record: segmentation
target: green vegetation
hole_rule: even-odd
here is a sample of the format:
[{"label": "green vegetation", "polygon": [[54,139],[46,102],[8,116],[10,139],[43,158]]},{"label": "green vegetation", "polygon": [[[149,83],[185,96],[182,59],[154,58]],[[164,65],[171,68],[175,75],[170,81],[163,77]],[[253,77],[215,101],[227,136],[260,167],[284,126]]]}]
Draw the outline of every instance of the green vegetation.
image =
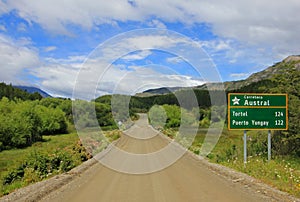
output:
[{"label": "green vegetation", "polygon": [[[0,177],[1,181],[0,186],[0,197],[11,192],[16,189],[42,180],[67,171],[79,165],[84,161],[92,157],[88,150],[79,139],[77,133],[72,133],[68,134],[61,134],[53,136],[43,136],[43,141],[37,142],[30,147],[19,149],[13,149],[0,152]],[[120,131],[108,131],[104,132],[105,137],[110,141],[114,141],[120,137]]]},{"label": "green vegetation", "polygon": [[32,143],[42,140],[42,134],[51,134],[66,133],[67,127],[67,123],[65,119],[65,114],[61,109],[57,108],[47,108],[39,104],[39,101],[25,101],[19,100],[15,101],[9,100],[5,97],[3,97],[0,102],[0,151],[6,149],[15,148],[19,148],[32,145]]},{"label": "green vegetation", "polygon": [[198,124],[200,128],[207,128],[212,125],[212,127],[217,127],[224,123],[224,119],[226,114],[226,106],[215,106],[208,108],[193,108],[192,110],[188,110],[180,107],[176,105],[169,105],[165,104],[163,105],[154,105],[149,111],[149,121],[155,128],[172,129],[170,128],[177,129],[183,124],[186,126],[194,126]]},{"label": "green vegetation", "polygon": [[274,133],[274,147],[277,148],[277,153],[284,155],[295,155],[300,158],[300,98],[300,71],[296,69],[296,65],[295,62],[290,62],[286,63],[282,63],[278,64],[282,74],[277,74],[271,79],[276,85],[276,87],[270,89],[270,92],[275,93],[287,93],[289,98],[288,103],[289,101],[289,115],[288,113],[289,121],[289,127],[288,131],[278,131]]},{"label": "green vegetation", "polygon": [[164,107],[158,105],[154,105],[149,111],[148,115],[149,123],[151,123],[154,128],[160,129],[164,128],[168,117],[167,116],[166,112],[164,108]]},{"label": "green vegetation", "polygon": [[[145,113],[149,111],[154,105],[167,105],[186,106],[187,109],[190,110],[191,102],[189,95],[193,92],[195,97],[197,100],[199,108],[209,108],[211,105],[210,94],[213,94],[216,99],[214,105],[219,106],[223,104],[221,99],[224,95],[224,91],[214,91],[208,92],[208,90],[198,89],[196,88],[191,90],[181,90],[174,93],[170,93],[161,95],[156,95],[145,97],[136,96],[116,95],[110,96],[112,95],[107,95],[99,97],[93,101],[97,103],[101,103],[111,105],[112,97],[114,97],[114,100],[117,102],[129,104],[129,112],[131,116],[135,113]],[[124,102],[120,102],[123,98]],[[180,104],[178,100],[182,101]],[[196,107],[193,104],[192,107]],[[220,99],[217,98],[220,97]]]},{"label": "green vegetation", "polygon": [[[0,168],[1,173],[0,176],[1,181],[0,185],[1,195],[10,193],[13,190],[69,170],[91,157],[91,153],[89,153],[79,140],[78,135],[74,133],[68,134],[67,133],[74,131],[74,121],[78,121],[77,125],[87,127],[100,125],[102,129],[110,130],[117,128],[112,115],[110,104],[81,101],[75,102],[79,104],[77,110],[79,110],[78,116],[73,119],[72,108],[72,103],[70,99],[54,98],[43,98],[26,92],[8,85],[2,83],[0,86]],[[108,141],[112,141],[120,137],[119,131],[107,131],[104,135]],[[96,114],[96,118],[93,122],[89,122],[92,113]],[[105,145],[99,149],[104,149]]]},{"label": "green vegetation", "polygon": [[292,61],[288,62],[283,62],[275,64],[275,67],[279,70],[270,79],[262,80],[243,87],[240,89],[231,92],[244,92],[267,93],[287,93],[289,98],[288,103],[288,109],[289,127],[288,131],[275,131],[273,135],[272,144],[274,148],[274,152],[278,155],[283,155],[300,157],[300,105],[300,71],[296,67],[297,63],[299,66],[299,61]]},{"label": "green vegetation", "polygon": [[0,176],[1,180],[0,187],[1,192],[0,195],[7,194],[16,189],[52,176],[59,173],[65,172],[78,165],[90,157],[81,144],[76,133],[68,134],[52,136],[44,136],[42,142],[36,142],[30,147],[19,149],[13,149],[0,152]]},{"label": "green vegetation", "polygon": [[[43,98],[37,93],[31,94],[0,82],[0,175],[2,182],[0,186],[3,195],[15,189],[68,170],[78,165],[83,161],[89,158],[94,153],[106,148],[107,144],[94,130],[98,126],[105,131],[108,141],[112,141],[120,137],[117,124],[121,123],[123,128],[128,128],[138,116],[136,113],[149,113],[149,119],[153,126],[163,131],[168,136],[174,139],[180,126],[199,126],[204,130],[209,127],[220,127],[224,123],[227,111],[222,102],[223,91],[209,91],[204,88],[198,88],[192,89],[198,101],[198,106],[192,106],[189,94],[191,90],[181,90],[174,93],[145,97],[118,95],[112,96],[108,95],[100,97],[92,101],[76,100],[73,104],[76,114],[72,113],[72,103],[71,99],[53,98]],[[285,61],[274,65],[278,70],[271,78],[263,79],[229,92],[280,93],[287,93],[289,98],[289,129],[285,131],[275,131],[272,135],[272,150],[273,158],[270,163],[266,161],[267,141],[265,132],[253,131],[249,132],[249,141],[248,147],[249,161],[245,167],[242,158],[242,140],[240,132],[229,132],[225,129],[215,149],[207,156],[211,161],[225,165],[246,173],[260,179],[265,182],[300,197],[300,160],[300,71],[296,67],[300,62],[290,61]],[[74,122],[77,128],[86,129],[86,134],[82,139],[83,143],[93,143],[87,148],[83,148],[76,134],[62,134],[74,131]],[[205,134],[199,132],[189,149],[199,155],[199,153]],[[212,105],[210,98],[212,94],[217,98]]]},{"label": "green vegetation", "polygon": [[[243,148],[243,131],[229,131],[225,128],[217,144],[211,153],[207,157],[211,162],[221,164],[247,174],[283,191],[287,192],[297,197],[300,197],[300,162],[298,157],[291,155],[277,155],[275,152],[276,148],[272,148],[272,158],[269,163],[267,159],[267,131],[248,131],[248,137],[247,148],[248,156],[247,163],[244,165]],[[198,155],[203,144],[207,131],[203,130],[199,130],[192,144],[188,149]],[[163,131],[164,134],[173,139],[178,132],[176,129],[170,128]]]},{"label": "green vegetation", "polygon": [[[248,131],[248,161],[245,167],[244,165],[243,158],[243,135],[242,131],[229,131],[225,128],[215,148],[207,157],[212,162],[221,164],[247,174],[261,180],[266,183],[279,189],[300,197],[300,162],[298,157],[294,155],[278,155],[278,151],[276,147],[272,147],[272,152],[273,158],[269,163],[267,160],[267,131]],[[162,128],[164,134],[173,139],[178,135],[178,126],[180,126],[180,108],[176,106],[166,105],[161,106],[156,106],[151,109],[149,113],[149,118],[154,127],[158,123],[160,124],[163,119],[167,116],[165,124]],[[199,130],[192,144],[188,149],[198,155],[203,144],[206,134],[206,130]],[[200,127],[204,119],[212,110],[209,110],[200,109],[202,118],[203,119],[199,121]],[[214,111],[223,110],[220,106]],[[209,118],[209,123],[213,123]]]},{"label": "green vegetation", "polygon": [[2,97],[6,97],[12,100],[12,99],[16,99],[27,100],[35,100],[42,99],[42,96],[38,93],[34,93],[32,94],[22,90],[14,87],[10,84],[11,85],[5,85],[7,84],[3,83],[4,82],[0,83],[0,100]]},{"label": "green vegetation", "polygon": [[[244,166],[243,155],[243,146],[242,131],[228,131],[225,129],[213,151],[207,156],[212,162],[221,164],[247,174],[261,180],[265,183],[296,196],[296,197],[300,197],[300,163],[299,158],[291,155],[280,156],[275,153],[276,148],[273,148],[272,159],[269,163],[267,160],[267,146],[266,142],[267,138],[267,132],[255,131],[248,131],[248,138],[247,147],[248,155],[247,164]],[[201,145],[205,134],[198,134],[197,138],[190,149],[196,153]]]},{"label": "green vegetation", "polygon": [[[243,160],[243,146],[242,131],[228,131],[225,127],[218,143],[212,152],[207,156],[212,162],[221,164],[245,173],[263,181],[264,182],[296,196],[300,197],[300,129],[300,71],[296,67],[296,62],[287,62],[277,63],[276,65],[279,70],[272,78],[263,80],[244,86],[240,89],[230,92],[277,93],[287,93],[289,100],[288,114],[289,120],[289,129],[286,131],[272,131],[272,159],[269,163],[267,160],[267,133],[259,131],[248,131],[248,161],[245,167]],[[226,121],[221,119],[226,113],[226,106],[200,106],[199,126],[203,128]],[[206,132],[199,131],[193,143],[189,149],[198,155],[205,137]],[[178,132],[176,124],[165,124],[163,133],[173,139]],[[170,115],[173,113],[167,113],[167,123],[177,123],[180,115]],[[181,111],[174,106],[168,106],[165,111]]]}]

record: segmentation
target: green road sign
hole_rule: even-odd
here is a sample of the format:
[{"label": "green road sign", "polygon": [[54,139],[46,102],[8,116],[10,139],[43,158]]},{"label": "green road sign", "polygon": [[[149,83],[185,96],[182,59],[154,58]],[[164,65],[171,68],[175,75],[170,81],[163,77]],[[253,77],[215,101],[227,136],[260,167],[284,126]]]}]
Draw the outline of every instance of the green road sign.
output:
[{"label": "green road sign", "polygon": [[249,130],[253,129],[266,130],[287,130],[288,126],[288,107],[287,94],[264,94],[242,93],[228,93],[228,129],[231,130],[235,129],[238,130]]}]

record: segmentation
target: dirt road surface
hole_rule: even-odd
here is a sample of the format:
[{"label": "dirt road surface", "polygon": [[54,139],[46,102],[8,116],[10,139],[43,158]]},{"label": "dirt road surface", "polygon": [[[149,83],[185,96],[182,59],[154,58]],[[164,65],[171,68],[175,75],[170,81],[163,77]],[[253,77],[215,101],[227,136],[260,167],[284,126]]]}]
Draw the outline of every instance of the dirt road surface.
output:
[{"label": "dirt road surface", "polygon": [[[216,201],[220,202],[225,201],[236,202],[242,202],[277,201],[259,192],[249,188],[249,186],[227,178],[218,173],[213,171],[203,164],[200,159],[187,152],[174,163],[167,167],[155,172],[147,172],[151,169],[156,169],[157,165],[153,167],[144,162],[144,165],[139,165],[141,161],[135,162],[131,159],[128,160],[126,156],[120,156],[119,151],[125,151],[132,154],[143,154],[154,153],[161,150],[170,144],[170,140],[164,137],[147,125],[147,116],[141,116],[140,120],[117,141],[114,148],[108,149],[104,155],[97,157],[105,160],[102,162],[113,162],[109,165],[116,166],[116,168],[109,168],[98,162],[74,180],[47,196],[41,201],[50,201],[91,202],[95,201],[114,202],[120,201],[125,202],[154,202],[158,201],[171,202],[199,201],[212,202]],[[131,171],[136,172],[142,171],[147,174],[130,174]],[[161,162],[164,159],[159,159],[157,163]],[[125,173],[117,170],[124,169]]]}]

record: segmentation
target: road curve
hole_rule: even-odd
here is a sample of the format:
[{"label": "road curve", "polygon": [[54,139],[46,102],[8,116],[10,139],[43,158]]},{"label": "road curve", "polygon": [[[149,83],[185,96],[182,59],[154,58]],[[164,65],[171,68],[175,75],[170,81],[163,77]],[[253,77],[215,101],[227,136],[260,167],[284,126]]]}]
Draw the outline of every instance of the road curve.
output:
[{"label": "road curve", "polygon": [[[120,172],[98,163],[93,166],[73,181],[43,199],[43,201],[61,201],[80,202],[84,201],[91,202],[96,201],[115,202],[119,201],[126,202],[145,202],[164,201],[169,202],[202,201],[217,202],[228,201],[247,202],[272,201],[265,196],[230,180],[204,166],[200,160],[188,152],[185,152],[182,157],[169,166],[153,173],[139,174],[133,174]],[[139,121],[120,138],[115,145],[114,149],[105,152],[107,153],[98,158],[105,158],[118,149],[131,153],[138,154],[143,154],[154,153],[161,150],[171,143],[170,141],[148,126],[146,116],[142,115]],[[138,166],[143,167],[144,165],[133,164],[132,167]],[[116,157],[118,162],[123,160]],[[113,154],[110,158],[116,158]],[[127,159],[123,159],[124,165]]]}]

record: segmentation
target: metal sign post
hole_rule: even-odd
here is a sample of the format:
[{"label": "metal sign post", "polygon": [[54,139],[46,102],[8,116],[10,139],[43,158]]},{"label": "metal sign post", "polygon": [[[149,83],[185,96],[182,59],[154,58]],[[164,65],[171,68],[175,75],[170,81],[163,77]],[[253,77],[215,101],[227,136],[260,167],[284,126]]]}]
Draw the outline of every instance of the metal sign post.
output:
[{"label": "metal sign post", "polygon": [[246,166],[247,160],[247,133],[245,129],[244,132],[244,139],[243,137],[244,141],[244,166]]},{"label": "metal sign post", "polygon": [[272,131],[268,130],[268,162],[270,162],[271,158],[271,132]]}]

